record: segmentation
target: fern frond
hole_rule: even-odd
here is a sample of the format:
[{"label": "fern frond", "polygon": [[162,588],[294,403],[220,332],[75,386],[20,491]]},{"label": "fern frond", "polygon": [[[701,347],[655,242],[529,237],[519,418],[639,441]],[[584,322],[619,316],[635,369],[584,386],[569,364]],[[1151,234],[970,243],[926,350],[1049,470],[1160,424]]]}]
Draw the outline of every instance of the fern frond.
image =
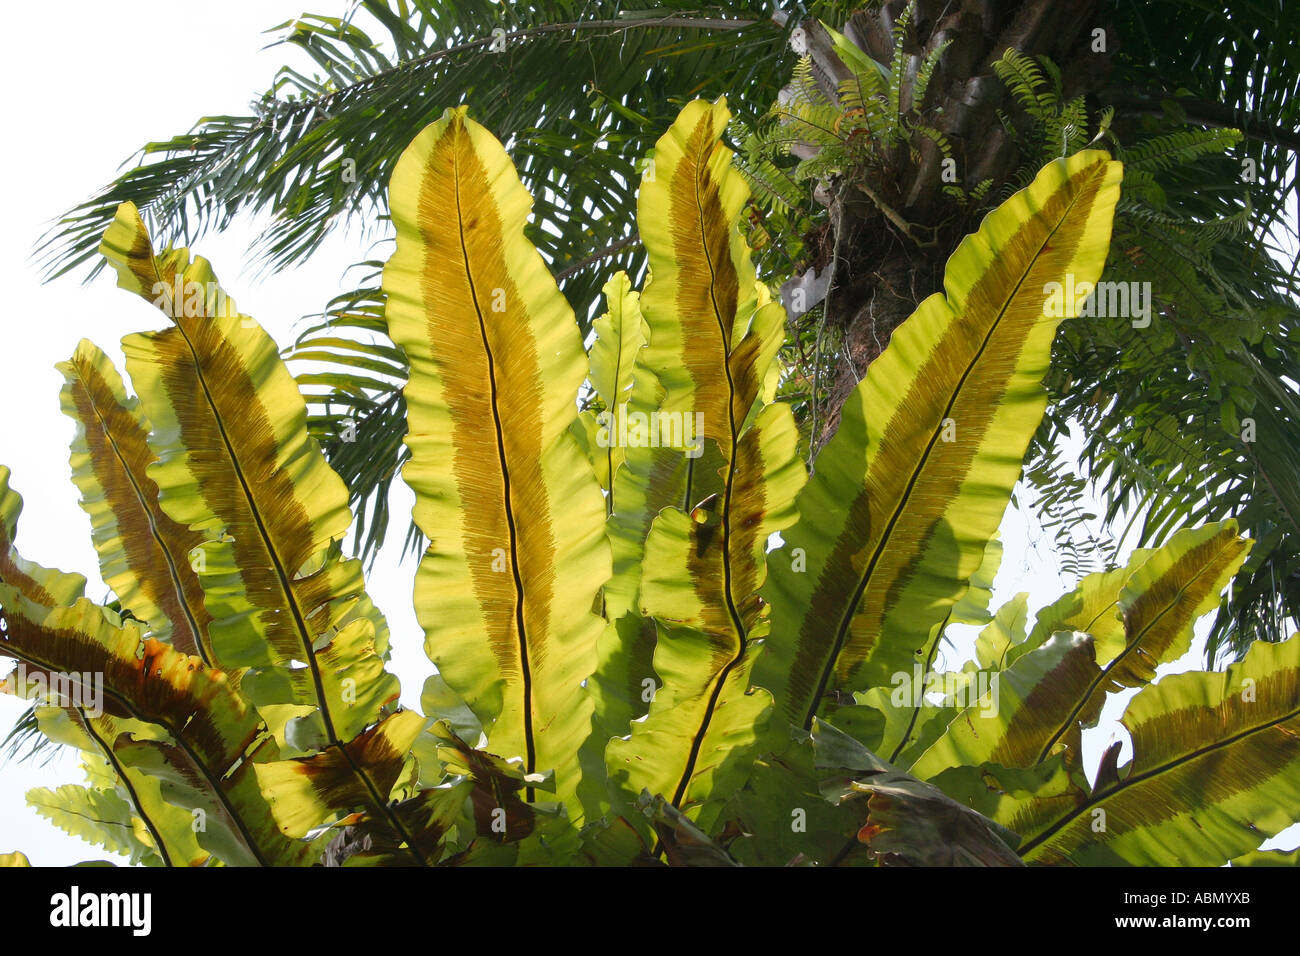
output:
[{"label": "fern frond", "polygon": [[1195,161],[1204,156],[1226,153],[1241,141],[1242,133],[1235,129],[1186,129],[1148,139],[1121,153],[1127,170],[1155,173]]},{"label": "fern frond", "polygon": [[889,81],[889,104],[887,136],[891,142],[897,134],[901,119],[901,95],[905,65],[907,58],[904,47],[907,33],[915,8],[916,0],[910,0],[897,19],[892,30],[893,50]]},{"label": "fern frond", "polygon": [[952,41],[945,41],[929,53],[924,59],[913,83],[911,98],[912,110],[918,112],[924,109],[924,103],[930,83],[937,68],[941,57]]},{"label": "fern frond", "polygon": [[1045,123],[1055,115],[1057,99],[1052,93],[1049,81],[1045,75],[1039,59],[1022,54],[1009,47],[1002,57],[993,63],[994,72],[1007,86],[1013,97],[1033,118]]}]

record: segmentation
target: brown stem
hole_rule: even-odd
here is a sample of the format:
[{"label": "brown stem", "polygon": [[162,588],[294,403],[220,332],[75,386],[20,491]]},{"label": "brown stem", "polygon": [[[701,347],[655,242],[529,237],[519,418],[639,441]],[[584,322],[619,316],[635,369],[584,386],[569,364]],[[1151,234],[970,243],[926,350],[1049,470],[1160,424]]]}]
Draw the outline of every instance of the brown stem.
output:
[{"label": "brown stem", "polygon": [[590,265],[608,257],[640,241],[639,233],[634,231],[632,234],[607,246],[574,264],[555,274],[555,282],[561,282]]}]

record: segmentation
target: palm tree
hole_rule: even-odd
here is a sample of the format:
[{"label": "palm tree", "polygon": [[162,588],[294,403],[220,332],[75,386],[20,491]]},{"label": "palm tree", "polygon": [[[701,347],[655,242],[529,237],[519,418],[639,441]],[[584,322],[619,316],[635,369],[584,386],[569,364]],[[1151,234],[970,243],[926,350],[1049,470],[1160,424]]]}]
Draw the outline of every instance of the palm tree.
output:
[{"label": "palm tree", "polygon": [[[1300,68],[1285,61],[1300,32],[1276,0],[1011,0],[890,0],[886,2],[717,2],[704,9],[674,0],[556,0],[508,5],[482,0],[365,0],[341,16],[305,15],[279,29],[316,67],[310,76],[286,65],[245,116],[206,118],[187,133],[142,148],[138,163],[59,221],[41,247],[51,278],[86,266],[119,202],[133,200],[162,239],[187,242],[243,212],[267,212],[274,221],[259,252],[270,270],[300,262],[341,222],[379,223],[389,173],[413,133],[461,101],[507,145],[537,203],[531,238],[547,256],[581,322],[588,323],[602,279],[617,268],[644,271],[629,190],[607,188],[638,176],[645,153],[688,98],[725,95],[740,120],[734,133],[757,191],[752,222],[773,239],[764,252],[769,283],[809,293],[792,319],[786,392],[797,398],[811,455],[834,427],[838,405],[904,317],[939,284],[944,263],[961,237],[1048,156],[1100,142],[1123,154],[1130,169],[1107,277],[1150,284],[1154,320],[1136,329],[1126,316],[1069,323],[1057,341],[1047,418],[1026,466],[1026,479],[1078,565],[1115,560],[1105,541],[1076,539],[1089,517],[1076,504],[1088,482],[1106,501],[1108,526],[1132,514],[1139,544],[1160,544],[1181,526],[1233,516],[1260,542],[1215,622],[1209,654],[1241,650],[1254,637],[1277,639],[1300,605],[1300,480],[1295,262],[1280,258],[1294,178]],[[312,428],[349,486],[359,513],[358,546],[371,554],[384,540],[387,490],[402,458],[404,356],[387,338],[377,274],[330,303],[293,354],[333,365],[300,380],[317,401]],[[800,81],[804,100],[836,115],[819,137],[789,107]],[[1083,434],[1082,451],[1066,453],[1064,438],[1072,426]],[[862,120],[874,109],[887,120],[888,136]],[[875,69],[883,84],[864,94],[862,78]]]}]

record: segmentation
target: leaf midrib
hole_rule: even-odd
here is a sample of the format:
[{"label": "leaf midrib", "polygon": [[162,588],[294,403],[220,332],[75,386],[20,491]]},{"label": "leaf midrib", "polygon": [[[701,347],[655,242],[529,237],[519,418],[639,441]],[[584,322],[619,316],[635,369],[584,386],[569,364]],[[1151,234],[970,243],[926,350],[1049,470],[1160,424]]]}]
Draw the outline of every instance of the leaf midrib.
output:
[{"label": "leaf midrib", "polygon": [[[710,272],[709,294],[715,318],[718,324],[723,348],[723,365],[727,388],[727,409],[731,451],[729,458],[721,518],[721,540],[723,572],[723,592],[727,613],[738,642],[736,652],[715,678],[700,725],[693,737],[684,770],[674,794],[672,805],[678,809],[688,789],[723,688],[730,674],[743,658],[747,648],[747,633],[732,592],[731,545],[730,520],[738,441],[735,407],[735,384],[730,365],[730,339],[735,329],[726,329],[726,319],[716,299],[717,270],[711,257],[705,225],[705,215],[700,193],[701,178],[707,173],[706,158],[697,153],[695,161],[694,191],[703,256]],[[711,137],[702,148],[711,152],[717,143]]]},{"label": "leaf midrib", "polygon": [[[504,431],[499,405],[500,387],[497,381],[495,358],[487,331],[486,321],[479,303],[466,241],[461,197],[460,140],[468,134],[461,122],[453,120],[452,131],[453,142],[452,155],[455,211],[464,272],[479,329],[487,364],[488,388],[500,469],[504,488],[503,504],[510,540],[512,582],[515,589],[515,615],[518,638],[523,703],[522,710],[524,725],[526,773],[536,773],[536,743],[534,739],[532,681],[527,628],[524,610],[525,590],[520,570],[518,533],[512,501],[510,471],[504,441]],[[535,799],[534,787],[528,786],[525,792],[526,801],[530,803]]]}]

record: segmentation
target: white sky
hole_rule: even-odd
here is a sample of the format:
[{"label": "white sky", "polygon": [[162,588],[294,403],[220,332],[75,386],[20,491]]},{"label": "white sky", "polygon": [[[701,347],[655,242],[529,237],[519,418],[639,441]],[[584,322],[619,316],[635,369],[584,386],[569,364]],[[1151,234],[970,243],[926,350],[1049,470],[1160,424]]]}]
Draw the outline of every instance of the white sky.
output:
[{"label": "white sky", "polygon": [[[119,341],[127,333],[160,326],[157,310],[117,288],[107,272],[85,287],[71,277],[43,286],[30,253],[51,219],[100,188],[141,144],[185,131],[200,115],[245,114],[249,100],[268,86],[287,49],[261,50],[272,39],[261,32],[308,9],[325,13],[345,5],[327,0],[228,0],[219,5],[173,0],[138,0],[108,4],[91,0],[67,0],[59,5],[19,4],[5,9],[7,34],[32,41],[12,44],[0,64],[0,84],[17,94],[7,100],[10,135],[0,154],[0,181],[8,185],[5,228],[0,233],[0,265],[10,307],[0,341],[0,408],[0,462],[13,468],[12,485],[25,499],[17,546],[32,561],[88,576],[88,596],[97,601],[106,597],[90,540],[90,521],[79,506],[67,463],[73,424],[59,409],[60,376],[53,366],[71,355],[81,337],[91,338],[123,369]],[[301,315],[317,311],[347,287],[343,270],[371,252],[362,242],[336,236],[305,266],[255,282],[248,252],[258,234],[257,224],[243,219],[225,234],[205,236],[194,248],[210,260],[228,292],[284,346]],[[25,790],[83,781],[75,755],[69,751],[50,765],[8,762],[0,766],[0,852],[22,849],[36,865],[64,865],[109,855],[59,831],[24,803]],[[404,701],[416,707],[423,679],[431,672],[411,606],[414,563],[398,564],[396,556],[410,515],[411,494],[402,486],[395,494],[390,545],[370,576],[369,593],[388,618],[393,634],[393,670],[402,678]],[[1073,583],[1059,572],[1050,537],[1013,510],[1002,527],[1006,551],[993,606],[1022,590],[1031,592],[1030,611],[1049,603]],[[1101,725],[1086,739],[1087,764],[1094,767],[1104,745],[1124,734],[1116,721],[1130,693],[1112,697]],[[0,737],[24,709],[22,702],[0,694]],[[1161,673],[1200,668],[1199,642],[1193,652]],[[1293,830],[1265,845],[1291,847]]]}]

